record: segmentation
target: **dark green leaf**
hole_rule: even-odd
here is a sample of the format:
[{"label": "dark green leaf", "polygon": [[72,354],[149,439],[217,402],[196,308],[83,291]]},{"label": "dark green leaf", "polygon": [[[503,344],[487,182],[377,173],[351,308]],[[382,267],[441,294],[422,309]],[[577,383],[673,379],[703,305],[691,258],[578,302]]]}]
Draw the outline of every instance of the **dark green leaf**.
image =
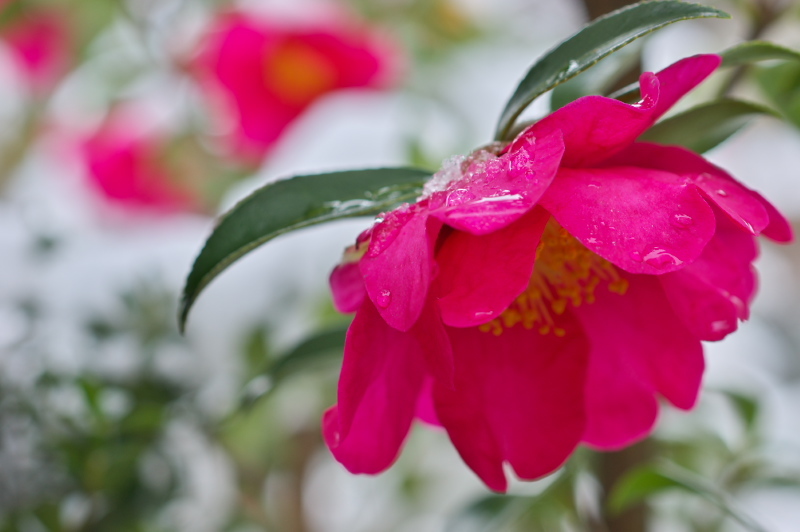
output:
[{"label": "dark green leaf", "polygon": [[671,0],[667,1],[643,2],[618,10],[596,20],[546,54],[531,67],[508,102],[500,117],[495,136],[496,140],[506,140],[517,118],[532,101],[542,94],[579,74],[610,54],[637,39],[668,24],[683,20],[701,18],[730,18],[725,12],[710,7]]},{"label": "dark green leaf", "polygon": [[[640,47],[629,47],[604,59],[592,68],[557,86],[553,90],[550,105],[551,112],[558,109],[581,97],[594,94],[603,95],[610,91],[621,78],[638,65],[641,53]],[[630,50],[632,53],[622,53]]]},{"label": "dark green leaf", "polygon": [[758,115],[778,116],[776,112],[759,104],[734,99],[722,99],[695,107],[658,123],[643,134],[639,140],[671,145],[680,145],[698,153],[703,153],[719,145],[741,129],[753,118]]},{"label": "dark green leaf", "polygon": [[720,54],[723,58],[722,67],[729,67],[739,66],[761,61],[770,60],[787,60],[800,61],[800,52],[795,50],[764,41],[748,41],[740,44],[726,50]]},{"label": "dark green leaf", "polygon": [[412,201],[419,195],[424,181],[431,176],[430,172],[408,168],[383,168],[379,169],[353,170],[313,175],[304,175],[266,185],[248,196],[221,218],[196,260],[186,282],[179,317],[179,326],[183,329],[188,312],[198,295],[209,282],[240,257],[275,237],[294,230],[344,218],[377,214],[405,201]]}]

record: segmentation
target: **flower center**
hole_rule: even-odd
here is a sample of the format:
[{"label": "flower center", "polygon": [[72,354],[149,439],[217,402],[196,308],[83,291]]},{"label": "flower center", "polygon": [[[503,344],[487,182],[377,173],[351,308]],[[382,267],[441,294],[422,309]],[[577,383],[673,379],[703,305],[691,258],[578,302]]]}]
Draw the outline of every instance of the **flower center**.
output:
[{"label": "flower center", "polygon": [[318,96],[334,88],[337,78],[336,69],[329,59],[312,47],[302,42],[289,41],[278,44],[266,58],[265,69],[264,73],[266,82],[283,102],[290,105],[306,105]]},{"label": "flower center", "polygon": [[605,283],[610,291],[622,295],[628,290],[628,281],[620,276],[615,266],[589,250],[551,218],[547,225],[538,248],[533,274],[527,289],[497,318],[478,327],[481,331],[499,335],[507,328],[520,325],[530,330],[536,328],[542,334],[553,333],[558,336],[564,336],[567,332],[557,324],[559,316],[565,312],[568,306],[578,307],[584,303],[590,304],[595,301],[595,289]]}]

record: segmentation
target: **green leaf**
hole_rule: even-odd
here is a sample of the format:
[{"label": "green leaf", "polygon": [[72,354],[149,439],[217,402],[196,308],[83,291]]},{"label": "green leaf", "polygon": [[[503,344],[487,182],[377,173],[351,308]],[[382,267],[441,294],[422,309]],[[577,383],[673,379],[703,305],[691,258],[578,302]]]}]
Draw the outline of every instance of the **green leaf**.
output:
[{"label": "green leaf", "polygon": [[771,100],[788,121],[800,129],[800,63],[791,62],[771,67],[763,67],[756,70],[755,77],[765,95]]},{"label": "green leaf", "polygon": [[333,361],[337,361],[342,357],[346,333],[349,326],[341,326],[317,334],[307,339],[298,345],[290,352],[276,360],[267,372],[274,383],[282,380],[303,370],[315,368]]},{"label": "green leaf", "polygon": [[642,466],[626,474],[613,488],[608,500],[609,511],[616,514],[638,503],[649,496],[659,493],[671,488],[686,489],[683,485],[657,471],[651,466]]},{"label": "green leaf", "polygon": [[748,41],[728,49],[720,54],[723,58],[722,67],[734,67],[767,60],[787,60],[800,61],[800,52],[795,50],[764,41]]},{"label": "green leaf", "polygon": [[498,122],[495,139],[506,140],[518,116],[537,97],[558,85],[576,76],[607,56],[635,40],[657,29],[677,21],[700,18],[730,18],[727,13],[710,7],[670,0],[642,2],[616,11],[595,20],[579,32],[548,52],[531,67],[506,105]]},{"label": "green leaf", "polygon": [[703,153],[715,147],[736,133],[757,115],[780,116],[773,110],[755,103],[731,99],[723,99],[698,106],[664,120],[653,126],[638,139],[668,145],[680,145],[698,153]]},{"label": "green leaf", "polygon": [[725,393],[735,408],[748,432],[752,432],[760,412],[760,406],[757,400],[749,396],[730,391]]},{"label": "green leaf", "polygon": [[348,326],[344,325],[315,334],[303,341],[287,353],[274,361],[265,373],[251,380],[245,387],[241,400],[241,406],[246,409],[250,408],[260,399],[272,393],[280,383],[288,378],[305,371],[311,371],[323,368],[340,362],[343,352],[346,334]]},{"label": "green leaf", "polygon": [[651,495],[670,489],[677,489],[701,496],[727,514],[749,532],[767,532],[764,528],[741,510],[729,496],[698,475],[670,463],[643,466],[632,471],[622,478],[614,488],[609,497],[609,509],[614,512],[620,512],[632,505]]},{"label": "green leaf", "polygon": [[221,218],[196,259],[185,284],[179,318],[179,325],[182,331],[190,308],[205,286],[231,264],[248,252],[278,236],[294,230],[344,218],[377,214],[406,201],[412,201],[420,194],[424,181],[431,176],[431,172],[409,168],[381,168],[299,176],[269,184],[259,189],[243,200]]}]

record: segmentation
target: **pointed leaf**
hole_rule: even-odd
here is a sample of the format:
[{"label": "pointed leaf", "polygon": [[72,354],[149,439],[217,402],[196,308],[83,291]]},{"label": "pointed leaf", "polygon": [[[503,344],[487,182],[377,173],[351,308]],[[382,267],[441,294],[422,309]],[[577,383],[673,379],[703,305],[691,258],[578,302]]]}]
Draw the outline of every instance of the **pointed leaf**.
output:
[{"label": "pointed leaf", "polygon": [[[623,76],[638,66],[641,58],[641,46],[632,46],[618,52],[604,59],[592,68],[587,70],[575,77],[555,87],[551,95],[550,110],[554,111],[581,97],[594,94],[601,95],[607,94]],[[638,82],[635,87],[638,89]]]},{"label": "pointed leaf", "polygon": [[798,51],[768,42],[764,41],[748,41],[740,44],[728,49],[720,54],[723,58],[722,67],[731,67],[745,65],[750,63],[768,60],[787,60],[800,61],[800,51]]},{"label": "pointed leaf", "polygon": [[221,218],[198,256],[186,281],[179,317],[179,326],[183,329],[189,310],[203,288],[229,265],[248,252],[282,234],[298,229],[349,217],[371,215],[387,210],[405,201],[412,201],[420,194],[423,183],[432,174],[427,171],[408,168],[383,168],[378,169],[354,170],[312,175],[303,175],[269,184],[259,189],[243,200]]},{"label": "pointed leaf", "polygon": [[776,111],[755,103],[731,99],[724,99],[697,106],[660,122],[644,133],[638,140],[670,145],[680,145],[698,153],[703,153],[715,147],[736,133],[757,115],[767,115],[779,117]]},{"label": "pointed leaf", "polygon": [[670,1],[643,2],[618,10],[595,20],[579,32],[548,52],[531,67],[508,102],[498,122],[495,139],[507,140],[517,118],[535,98],[584,71],[605,57],[633,41],[663,26],[682,20],[701,18],[730,18],[727,13],[710,7],[669,0]]}]

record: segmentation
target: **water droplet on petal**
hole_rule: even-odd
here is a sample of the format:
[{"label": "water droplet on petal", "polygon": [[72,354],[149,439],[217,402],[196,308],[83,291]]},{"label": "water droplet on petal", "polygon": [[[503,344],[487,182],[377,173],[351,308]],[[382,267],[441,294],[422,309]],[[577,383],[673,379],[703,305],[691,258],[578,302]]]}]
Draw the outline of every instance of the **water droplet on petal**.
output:
[{"label": "water droplet on petal", "polygon": [[378,295],[376,300],[376,304],[381,308],[386,308],[390,305],[392,296],[391,291],[384,289]]},{"label": "water droplet on petal", "polygon": [[655,248],[644,256],[644,262],[651,266],[660,269],[662,269],[668,266],[677,266],[683,263],[682,260],[660,248]]},{"label": "water droplet on petal", "polygon": [[671,220],[676,227],[681,228],[687,228],[693,225],[694,221],[692,217],[688,215],[684,214],[675,214]]},{"label": "water droplet on petal", "polygon": [[476,311],[474,314],[474,318],[477,320],[489,320],[493,317],[494,313],[490,310],[486,310],[488,311]]},{"label": "water droplet on petal", "polygon": [[719,320],[711,323],[711,327],[713,332],[717,332],[728,331],[732,330],[730,322],[726,320]]},{"label": "water droplet on petal", "polygon": [[446,204],[449,207],[453,207],[458,206],[475,199],[475,195],[467,189],[455,189],[447,195]]},{"label": "water droplet on petal", "polygon": [[716,189],[716,194],[722,197],[724,197],[728,196],[728,192],[722,189],[718,189],[717,191]]},{"label": "water droplet on petal", "polygon": [[642,262],[643,260],[642,254],[636,251],[632,251],[630,254],[631,259],[635,261],[636,262]]}]

